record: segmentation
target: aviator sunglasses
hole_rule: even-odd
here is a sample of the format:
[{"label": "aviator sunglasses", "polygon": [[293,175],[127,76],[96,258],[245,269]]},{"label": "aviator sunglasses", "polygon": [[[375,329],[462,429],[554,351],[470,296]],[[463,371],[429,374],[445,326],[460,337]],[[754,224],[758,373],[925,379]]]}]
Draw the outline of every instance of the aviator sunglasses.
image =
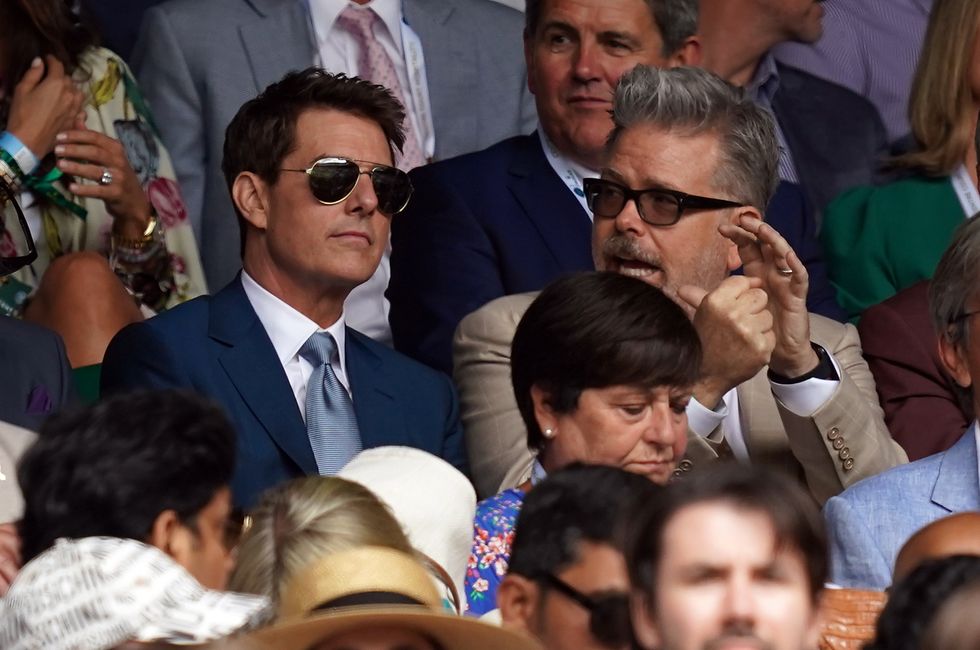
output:
[{"label": "aviator sunglasses", "polygon": [[610,648],[619,648],[629,644],[632,638],[632,626],[630,620],[629,603],[627,594],[613,592],[592,596],[584,594],[550,572],[540,572],[536,574],[536,580],[561,593],[589,612],[589,629],[597,641]]},{"label": "aviator sunglasses", "polygon": [[[283,171],[304,173],[308,175],[310,191],[320,203],[327,205],[335,205],[347,199],[352,193],[361,175],[368,175],[371,179],[374,191],[378,199],[378,209],[383,215],[392,216],[404,210],[408,203],[413,191],[410,179],[406,173],[393,167],[372,162],[335,157],[328,157],[317,160],[309,169],[283,169]],[[370,166],[362,172],[361,165]]]}]

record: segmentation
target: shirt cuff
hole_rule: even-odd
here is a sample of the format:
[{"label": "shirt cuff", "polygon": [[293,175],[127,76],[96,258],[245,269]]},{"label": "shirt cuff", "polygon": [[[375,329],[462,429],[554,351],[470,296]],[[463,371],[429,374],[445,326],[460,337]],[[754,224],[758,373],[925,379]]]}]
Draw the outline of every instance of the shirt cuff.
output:
[{"label": "shirt cuff", "polygon": [[[814,378],[797,383],[791,384],[782,384],[770,381],[771,388],[774,395],[788,410],[800,417],[809,417],[818,410],[832,398],[840,384],[840,380],[832,380]],[[840,366],[832,354],[827,350],[827,355],[834,367],[838,377],[842,376]]]},{"label": "shirt cuff", "polygon": [[11,133],[7,131],[3,131],[0,135],[0,147],[8,152],[25,174],[30,174],[37,168],[40,163],[38,158],[21,140]]},{"label": "shirt cuff", "polygon": [[728,405],[723,399],[716,410],[709,409],[692,397],[688,404],[686,411],[688,418],[688,427],[698,435],[703,438],[707,437],[719,426],[728,414]]}]

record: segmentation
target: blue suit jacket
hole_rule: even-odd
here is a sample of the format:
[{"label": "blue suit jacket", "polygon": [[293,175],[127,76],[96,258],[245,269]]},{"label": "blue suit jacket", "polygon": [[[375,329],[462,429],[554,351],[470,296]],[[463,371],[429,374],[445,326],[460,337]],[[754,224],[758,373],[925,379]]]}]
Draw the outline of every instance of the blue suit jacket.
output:
[{"label": "blue suit jacket", "polygon": [[843,587],[883,589],[890,585],[895,561],[899,551],[912,534],[933,521],[957,512],[980,509],[980,482],[974,424],[949,450],[891,470],[860,482],[827,501],[824,508],[830,547],[830,581]]},{"label": "blue suit jacket", "polygon": [[0,315],[0,420],[22,427],[37,431],[49,415],[75,402],[76,397],[72,374],[61,337],[56,333],[38,325],[10,317]]},{"label": "blue suit jacket", "polygon": [[391,279],[387,293],[391,305],[390,320],[396,349],[445,372],[452,371],[451,339],[461,318],[499,296],[538,290],[564,273],[594,269],[591,251],[591,219],[548,163],[536,134],[508,139],[482,151],[416,169],[410,174],[416,191],[406,211],[392,219]]},{"label": "blue suit jacket", "polygon": [[[292,477],[318,472],[302,415],[270,339],[247,298],[239,277],[218,293],[193,300],[146,321],[126,327],[113,339],[106,354],[102,372],[103,393],[141,388],[188,387],[211,398],[224,407],[238,433],[238,458],[232,487],[236,504],[250,507],[263,490]],[[346,364],[363,448],[397,445],[416,447],[441,457],[465,471],[465,457],[456,396],[448,377],[430,370],[348,328],[346,343]]]}]

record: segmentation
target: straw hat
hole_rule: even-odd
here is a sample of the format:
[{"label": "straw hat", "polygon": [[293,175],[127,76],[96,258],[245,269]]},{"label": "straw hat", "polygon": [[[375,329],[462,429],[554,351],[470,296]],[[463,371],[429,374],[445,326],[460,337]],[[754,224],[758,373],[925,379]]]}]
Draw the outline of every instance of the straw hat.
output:
[{"label": "straw hat", "polygon": [[363,547],[358,549],[330,554],[319,559],[292,579],[283,591],[278,624],[252,634],[249,638],[275,650],[306,650],[315,644],[348,632],[381,627],[394,627],[412,630],[433,639],[446,650],[542,650],[540,644],[528,636],[475,620],[444,613],[440,598],[424,568],[410,556],[396,550],[378,547]]}]

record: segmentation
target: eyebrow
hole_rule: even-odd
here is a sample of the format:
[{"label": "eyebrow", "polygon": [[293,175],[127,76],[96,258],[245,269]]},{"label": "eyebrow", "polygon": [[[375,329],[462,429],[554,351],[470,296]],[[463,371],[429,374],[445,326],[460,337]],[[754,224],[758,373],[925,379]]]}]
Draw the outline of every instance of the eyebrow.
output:
[{"label": "eyebrow", "polygon": [[[676,191],[683,191],[673,185],[652,179],[644,182],[642,187],[635,189],[660,189]],[[631,187],[622,175],[614,169],[606,167],[600,170],[601,176],[626,186]]]}]

